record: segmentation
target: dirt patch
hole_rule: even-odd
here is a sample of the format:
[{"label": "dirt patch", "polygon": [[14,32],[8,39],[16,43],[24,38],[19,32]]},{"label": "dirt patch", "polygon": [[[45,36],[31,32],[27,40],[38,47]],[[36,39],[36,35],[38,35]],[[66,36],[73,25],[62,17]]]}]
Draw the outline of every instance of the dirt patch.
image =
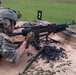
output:
[{"label": "dirt patch", "polygon": [[[59,36],[57,35],[52,35],[52,34],[48,37],[50,37],[61,42],[61,44],[53,43],[49,45],[55,48],[52,48],[56,51],[53,51],[50,53],[51,57],[48,58],[48,61],[46,56],[43,57],[43,55],[39,56],[39,57],[32,65],[27,71],[25,74],[22,75],[76,75],[76,58],[75,60],[76,52],[76,43],[75,43],[65,40]],[[0,75],[16,75],[20,73],[21,71],[22,73],[22,71],[29,62],[32,57],[38,52],[35,48],[30,45],[29,49],[26,49],[26,53],[22,56],[18,62],[14,64],[9,63],[4,60],[0,61]],[[21,41],[26,37],[24,37],[20,35],[18,36],[16,36],[12,38],[14,42],[15,41]],[[20,25],[26,22],[20,21],[16,24],[19,25]],[[59,57],[54,59],[56,60],[53,60],[53,59],[55,56],[51,54],[51,53],[55,53],[55,55],[58,55],[56,57]],[[22,31],[20,30],[16,30],[15,32]],[[28,56],[28,53],[30,53],[32,54]],[[61,52],[57,52],[61,50],[62,50]]]}]

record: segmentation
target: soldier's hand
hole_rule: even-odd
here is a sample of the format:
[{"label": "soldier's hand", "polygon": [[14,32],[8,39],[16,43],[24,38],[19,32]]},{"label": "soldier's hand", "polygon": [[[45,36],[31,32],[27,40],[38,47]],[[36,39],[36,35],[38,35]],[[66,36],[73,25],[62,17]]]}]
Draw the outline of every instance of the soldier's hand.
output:
[{"label": "soldier's hand", "polygon": [[31,32],[27,34],[26,40],[27,44],[26,43],[26,48],[28,48],[30,43],[34,38],[35,36],[33,32]]}]

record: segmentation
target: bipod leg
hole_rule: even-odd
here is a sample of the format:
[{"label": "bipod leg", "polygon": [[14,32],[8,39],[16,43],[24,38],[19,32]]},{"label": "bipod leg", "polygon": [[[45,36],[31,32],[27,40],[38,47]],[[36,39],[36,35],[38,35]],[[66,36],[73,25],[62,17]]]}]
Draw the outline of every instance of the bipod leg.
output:
[{"label": "bipod leg", "polygon": [[47,36],[46,37],[39,40],[42,42],[46,42],[47,44],[52,43],[61,43],[61,42],[53,39]]},{"label": "bipod leg", "polygon": [[40,54],[44,51],[45,45],[45,43],[42,48],[41,47],[41,51],[40,49],[39,51],[33,58],[25,68],[22,73],[17,74],[19,75],[22,75],[28,70],[31,65]]}]

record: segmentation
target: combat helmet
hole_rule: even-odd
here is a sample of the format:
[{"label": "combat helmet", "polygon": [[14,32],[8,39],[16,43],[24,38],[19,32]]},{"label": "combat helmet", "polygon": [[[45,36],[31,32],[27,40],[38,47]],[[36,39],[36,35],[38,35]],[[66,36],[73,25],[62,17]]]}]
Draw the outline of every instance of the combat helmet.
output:
[{"label": "combat helmet", "polygon": [[6,28],[10,27],[8,26],[12,24],[10,24],[12,20],[13,21],[15,25],[16,23],[16,22],[21,16],[20,12],[19,14],[15,13],[17,12],[9,8],[1,7],[0,8],[0,28],[1,26],[5,28]]}]

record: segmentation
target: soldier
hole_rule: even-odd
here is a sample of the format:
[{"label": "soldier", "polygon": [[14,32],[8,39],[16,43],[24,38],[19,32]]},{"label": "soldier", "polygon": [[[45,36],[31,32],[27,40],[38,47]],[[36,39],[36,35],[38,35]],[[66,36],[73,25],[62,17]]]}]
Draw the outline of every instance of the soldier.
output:
[{"label": "soldier", "polygon": [[9,33],[13,33],[14,28],[16,24],[16,22],[20,17],[20,15],[15,12],[15,11],[8,8],[2,8],[4,7],[0,8],[0,56],[1,58],[5,58],[6,60],[12,63],[14,63],[18,61],[21,56],[22,56],[26,49],[26,45],[28,42],[29,40],[29,42],[33,39],[30,37],[34,37],[33,36],[32,32],[30,32],[26,39],[26,41],[22,41],[24,42],[18,47],[20,48],[15,49],[14,43],[13,42],[11,38],[11,37],[8,36]]}]

